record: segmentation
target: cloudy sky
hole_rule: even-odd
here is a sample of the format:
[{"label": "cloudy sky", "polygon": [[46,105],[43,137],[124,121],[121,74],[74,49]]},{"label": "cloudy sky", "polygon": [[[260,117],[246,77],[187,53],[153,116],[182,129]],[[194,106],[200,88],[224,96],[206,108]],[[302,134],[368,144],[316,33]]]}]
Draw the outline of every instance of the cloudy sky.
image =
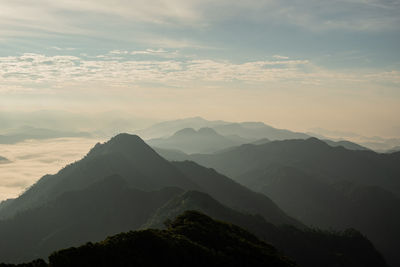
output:
[{"label": "cloudy sky", "polygon": [[351,131],[365,135],[400,136],[400,0],[229,0],[210,1],[206,0],[57,0],[0,0],[0,112],[27,111],[46,109],[71,110],[77,112],[119,110],[138,116],[166,119],[199,115],[211,119],[263,121],[277,127],[302,130],[314,127]]}]

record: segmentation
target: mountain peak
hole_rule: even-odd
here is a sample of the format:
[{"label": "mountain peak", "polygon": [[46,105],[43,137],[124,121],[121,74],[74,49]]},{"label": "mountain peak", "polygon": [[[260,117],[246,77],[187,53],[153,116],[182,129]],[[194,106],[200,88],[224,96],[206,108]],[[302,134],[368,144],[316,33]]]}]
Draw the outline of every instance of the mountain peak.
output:
[{"label": "mountain peak", "polygon": [[115,152],[120,152],[127,153],[131,154],[133,151],[139,153],[145,153],[153,150],[138,136],[125,133],[121,133],[113,137],[108,141],[102,144],[98,143],[91,150],[88,155],[96,155]]},{"label": "mountain peak", "polygon": [[199,134],[214,135],[218,135],[218,134],[214,129],[207,127],[202,127],[204,128],[200,128],[198,131]]},{"label": "mountain peak", "polygon": [[190,135],[198,133],[196,132],[197,131],[192,128],[186,128],[182,129],[178,131],[173,135],[175,136],[179,136]]}]

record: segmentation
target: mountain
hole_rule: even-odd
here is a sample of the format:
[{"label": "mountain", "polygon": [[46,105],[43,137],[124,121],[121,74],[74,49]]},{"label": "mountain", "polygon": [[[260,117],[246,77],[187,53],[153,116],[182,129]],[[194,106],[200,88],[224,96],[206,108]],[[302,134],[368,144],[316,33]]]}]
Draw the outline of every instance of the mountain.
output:
[{"label": "mountain", "polygon": [[261,192],[270,197],[286,212],[306,224],[339,229],[353,227],[360,230],[369,237],[394,267],[400,264],[400,258],[396,252],[399,246],[400,234],[398,226],[400,222],[399,186],[400,182],[400,153],[386,154],[380,154],[370,151],[360,151],[348,150],[342,147],[332,147],[317,139],[312,138],[305,140],[295,140],[277,141],[258,146],[252,145],[243,145],[227,152],[208,155],[192,155],[191,159],[205,166],[213,167],[218,171],[228,175],[249,188]]},{"label": "mountain", "polygon": [[1,156],[0,156],[0,164],[3,164],[11,162],[6,158]]},{"label": "mountain", "polygon": [[195,117],[193,118],[189,118],[158,123],[148,128],[134,132],[147,139],[155,138],[168,137],[180,130],[187,128],[192,128],[196,130],[202,128],[213,128],[218,133],[234,141],[239,142],[246,143],[265,138],[272,140],[297,139],[305,139],[310,137],[308,134],[294,132],[287,130],[274,128],[261,122],[247,122],[237,123],[222,121],[209,121],[199,117]]},{"label": "mountain", "polygon": [[206,120],[200,117],[195,117],[191,118],[188,118],[176,120],[168,121],[157,123],[145,129],[135,131],[135,134],[141,136],[146,139],[158,138],[171,136],[171,135],[180,130],[187,128],[192,128],[197,129],[207,127],[211,127],[217,125],[222,125],[228,123],[223,121],[217,120],[219,121],[212,121]]},{"label": "mountain", "polygon": [[[161,157],[138,136],[126,134],[119,134],[103,144],[98,144],[81,160],[66,167],[54,175],[46,175],[22,195],[0,210],[0,218],[8,218],[23,210],[40,206],[53,199],[65,192],[82,189],[108,176],[117,174],[124,178],[131,187],[143,190],[156,190],[166,187],[178,187],[186,190],[191,189],[199,190],[208,193],[228,206],[234,206],[242,210],[259,213],[275,224],[286,223],[299,224],[283,212],[266,196],[252,191],[224,176],[193,163],[182,165],[175,165]],[[248,201],[242,201],[236,196],[236,192]]]},{"label": "mountain", "polygon": [[241,213],[223,205],[206,194],[195,191],[187,191],[173,198],[156,212],[145,226],[152,228],[163,228],[164,222],[169,221],[178,215],[188,210],[197,210],[215,219],[230,222],[244,228],[261,239],[271,244],[288,256],[293,259],[301,266],[316,267],[323,266],[327,267],[332,266],[386,266],[382,257],[376,250],[370,242],[359,233],[354,230],[347,230],[341,233],[324,231],[307,228],[305,229],[299,229],[295,227],[281,226],[276,226],[267,222],[260,216]]},{"label": "mountain", "polygon": [[262,216],[275,225],[286,224],[295,225],[299,227],[303,227],[303,224],[286,215],[280,208],[267,197],[265,195],[252,191],[227,177],[220,174],[214,170],[205,168],[193,162],[187,161],[183,162],[172,162],[172,164],[194,183],[198,184],[202,191],[210,195],[218,201],[231,208],[247,213],[254,214],[258,214]]},{"label": "mountain", "polygon": [[230,135],[234,134],[250,140],[257,140],[265,138],[272,140],[298,139],[305,139],[311,137],[306,134],[294,132],[288,130],[280,129],[275,128],[260,122],[244,122],[242,123],[233,123],[214,126],[213,127],[219,134],[226,135]]},{"label": "mountain", "polygon": [[117,174],[126,179],[129,185],[136,188],[146,190],[156,190],[165,187],[174,186],[186,189],[198,189],[198,186],[192,182],[166,160],[160,156],[139,137],[134,135],[121,134],[112,138],[107,142],[103,144],[98,143],[83,159],[67,166],[54,175],[47,175],[43,177],[23,194],[8,205],[0,210],[0,218],[4,218],[9,217],[22,210],[40,206],[48,201],[53,199],[65,192],[82,189],[108,176]]},{"label": "mountain", "polygon": [[325,139],[321,141],[323,141],[329,145],[333,147],[341,146],[349,150],[370,150],[370,149],[355,143],[349,141],[343,140],[338,141],[334,141],[326,139]]},{"label": "mountain", "polygon": [[[216,221],[205,215],[195,211],[187,211],[171,222],[167,230],[159,230],[151,229],[140,231],[123,233],[109,237],[100,243],[88,243],[80,247],[61,250],[55,252],[49,256],[49,265],[45,264],[40,266],[62,267],[67,266],[160,266],[166,265],[171,266],[274,266],[279,267],[296,266],[293,262],[281,254],[272,246],[258,239],[253,235],[239,227],[228,223]],[[43,264],[43,261],[36,261],[36,264]]]},{"label": "mountain", "polygon": [[182,193],[182,189],[174,188],[165,188],[155,191],[143,191],[129,187],[127,182],[119,176],[111,176],[103,179],[82,190],[66,192],[55,199],[37,208],[24,211],[9,219],[0,221],[0,262],[15,262],[28,261],[38,257],[46,257],[55,250],[78,245],[90,241],[99,241],[110,235],[139,228],[145,223],[156,210],[177,194]]},{"label": "mountain", "polygon": [[151,139],[146,142],[153,147],[164,149],[174,149],[182,151],[189,154],[194,153],[210,153],[230,147],[236,146],[247,142],[244,140],[235,139],[226,137],[219,134],[212,128],[201,128],[197,131],[192,128],[185,128],[174,133],[171,137],[165,138]]},{"label": "mountain", "polygon": [[234,149],[226,152],[211,154],[199,154],[191,155],[190,159],[202,165],[216,169],[217,171],[235,179],[241,176],[245,176],[249,172],[261,169],[266,169],[270,166],[279,165],[291,166],[310,174],[323,181],[328,182],[333,182],[343,180],[347,180],[361,184],[379,186],[398,195],[400,194],[400,169],[399,158],[396,153],[392,154],[379,154],[372,151],[361,151],[349,150],[342,147],[332,147],[322,141],[315,138],[310,138],[305,140],[292,140],[276,141],[260,145],[245,144]]},{"label": "mountain", "polygon": [[61,131],[42,128],[37,128],[29,126],[26,126],[15,129],[8,130],[0,136],[0,144],[13,144],[27,140],[32,139],[41,140],[46,139],[72,137],[91,137],[91,134],[84,132],[75,132]]},{"label": "mountain", "polygon": [[[99,240],[107,235],[140,227],[156,208],[167,202],[172,193],[182,190],[198,190],[209,194],[225,205],[247,213],[257,213],[274,224],[293,224],[301,227],[302,224],[286,215],[266,196],[252,191],[224,176],[191,162],[171,163],[161,157],[138,136],[125,134],[119,134],[103,144],[98,144],[81,160],[66,167],[54,175],[46,175],[19,197],[1,206],[0,214],[3,218],[0,222],[0,261],[7,259],[15,261],[22,259],[31,259],[35,255],[43,255],[52,250],[90,240]],[[165,190],[170,193],[165,197]],[[162,191],[158,195],[155,191]]]}]

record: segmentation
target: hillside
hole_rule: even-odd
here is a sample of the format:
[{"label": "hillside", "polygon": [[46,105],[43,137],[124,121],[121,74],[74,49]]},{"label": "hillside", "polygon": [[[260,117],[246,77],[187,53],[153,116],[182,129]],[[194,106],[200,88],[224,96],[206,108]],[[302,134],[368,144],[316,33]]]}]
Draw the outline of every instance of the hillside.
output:
[{"label": "hillside", "polygon": [[168,221],[185,211],[190,210],[196,210],[208,215],[216,219],[230,222],[239,226],[254,234],[259,238],[271,244],[288,256],[293,259],[301,266],[316,267],[323,266],[327,267],[332,266],[364,266],[386,266],[383,259],[370,242],[354,230],[348,230],[344,232],[332,232],[309,229],[299,229],[295,227],[281,226],[276,226],[265,221],[262,217],[238,212],[221,204],[206,194],[194,191],[189,191],[176,196],[156,212],[145,226],[150,227],[163,228],[163,222]]},{"label": "hillside", "polygon": [[[147,230],[123,233],[109,237],[102,242],[91,243],[75,248],[66,249],[54,252],[49,257],[49,267],[80,266],[162,266],[167,263],[171,266],[270,266],[282,267],[296,266],[293,262],[279,253],[274,247],[261,241],[251,234],[237,226],[227,223],[216,221],[205,215],[195,211],[187,211],[170,223],[168,230]],[[48,266],[41,261],[36,261],[37,266]],[[35,266],[33,263],[27,266]],[[9,265],[0,265],[4,267]]]},{"label": "hillside", "polygon": [[54,200],[40,207],[22,212],[10,219],[0,221],[0,262],[15,262],[28,261],[38,257],[46,257],[54,250],[77,245],[90,241],[100,241],[109,235],[136,229],[143,225],[154,212],[182,190],[177,188],[166,188],[156,191],[148,192],[130,188],[125,180],[118,176],[110,176],[82,190],[64,193]]},{"label": "hillside", "polygon": [[306,224],[327,228],[342,229],[352,227],[358,229],[369,238],[384,255],[393,266],[400,264],[400,259],[396,251],[399,245],[400,235],[398,227],[400,223],[399,185],[400,161],[399,153],[387,154],[380,154],[370,151],[358,151],[348,150],[342,147],[332,147],[317,139],[313,138],[306,140],[295,140],[277,141],[258,146],[252,145],[244,145],[226,152],[210,155],[191,155],[192,159],[203,165],[215,168],[219,172],[227,174],[242,184],[256,191],[261,192],[268,196],[286,212]]}]

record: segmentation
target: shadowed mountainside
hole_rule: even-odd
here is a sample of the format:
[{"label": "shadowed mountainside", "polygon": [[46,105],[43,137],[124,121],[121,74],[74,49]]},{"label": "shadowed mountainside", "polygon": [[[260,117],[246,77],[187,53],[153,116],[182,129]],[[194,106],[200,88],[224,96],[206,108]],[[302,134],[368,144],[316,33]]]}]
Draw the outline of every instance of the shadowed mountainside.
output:
[{"label": "shadowed mountainside", "polygon": [[252,189],[263,193],[272,198],[284,211],[305,223],[322,227],[332,227],[338,229],[353,227],[365,233],[383,253],[390,263],[395,266],[400,263],[397,251],[399,245],[400,235],[398,225],[400,224],[399,203],[400,181],[400,153],[386,154],[380,154],[370,151],[356,151],[348,150],[342,147],[332,147],[317,139],[312,138],[307,140],[291,140],[271,142],[263,145],[243,145],[229,151],[210,155],[191,155],[190,158],[205,166],[213,167],[218,171],[226,174]]},{"label": "shadowed mountainside", "polygon": [[[272,266],[281,267],[296,266],[292,261],[282,255],[272,246],[260,240],[240,227],[227,223],[216,221],[205,215],[195,211],[187,211],[171,222],[167,230],[147,230],[123,233],[110,237],[99,243],[88,243],[80,247],[66,249],[54,252],[49,258],[49,266],[55,267],[84,266],[162,266],[166,264],[173,266]],[[48,266],[43,261],[36,261],[36,265],[32,264],[27,266]],[[9,265],[0,265],[2,267],[12,267]]]},{"label": "shadowed mountainside", "polygon": [[268,243],[270,243],[281,251],[286,255],[293,259],[301,266],[316,267],[323,266],[327,267],[332,266],[386,266],[382,257],[368,240],[355,230],[349,229],[343,232],[333,232],[311,229],[301,229],[291,226],[276,226],[265,221],[261,216],[255,215],[244,214],[229,208],[221,204],[206,194],[195,191],[189,191],[176,196],[156,212],[145,226],[152,228],[163,228],[163,222],[173,219],[178,215],[187,210],[195,210],[200,211],[216,219],[230,222],[242,227]]}]

